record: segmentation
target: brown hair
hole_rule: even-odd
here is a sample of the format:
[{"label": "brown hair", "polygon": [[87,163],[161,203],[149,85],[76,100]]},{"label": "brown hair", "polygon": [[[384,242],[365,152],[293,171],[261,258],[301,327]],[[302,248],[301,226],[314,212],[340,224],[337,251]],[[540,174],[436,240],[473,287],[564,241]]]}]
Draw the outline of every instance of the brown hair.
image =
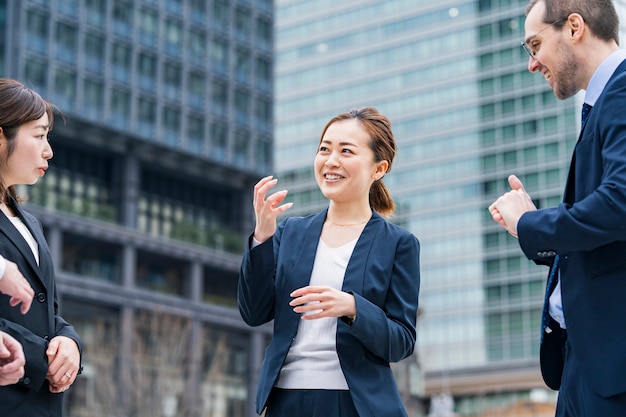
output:
[{"label": "brown hair", "polygon": [[[12,154],[15,148],[15,141],[19,128],[26,123],[37,120],[47,113],[49,122],[49,129],[52,129],[54,118],[54,107],[42,98],[38,93],[15,80],[4,78],[0,78],[0,128],[4,136],[7,140],[7,146],[6,159]],[[0,177],[0,201],[6,202],[9,196],[17,199],[17,194],[14,186],[6,188]]]},{"label": "brown hair", "polygon": [[[328,128],[334,123],[345,120],[356,119],[368,133],[370,137],[369,145],[374,155],[374,161],[378,162],[386,160],[388,163],[387,173],[391,170],[393,160],[396,153],[396,145],[391,127],[390,121],[373,107],[363,107],[365,108],[355,109],[349,112],[340,114],[334,117],[327,123],[322,132],[321,137],[322,139]],[[369,201],[371,207],[383,216],[388,217],[392,215],[395,209],[395,204],[391,195],[381,178],[373,183],[369,192]]]},{"label": "brown hair", "polygon": [[581,15],[593,34],[597,37],[605,41],[615,40],[619,46],[619,18],[612,0],[531,0],[526,9],[526,16],[534,6],[540,2],[544,2],[546,9],[544,19],[545,23],[552,24],[559,28],[563,27],[567,17],[573,13],[577,13]]}]

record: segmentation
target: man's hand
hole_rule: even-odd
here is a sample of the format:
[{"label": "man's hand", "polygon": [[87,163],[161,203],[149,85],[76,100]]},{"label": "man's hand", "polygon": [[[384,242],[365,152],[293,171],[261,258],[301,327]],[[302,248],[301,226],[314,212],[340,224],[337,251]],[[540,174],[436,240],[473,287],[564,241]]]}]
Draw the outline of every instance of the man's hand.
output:
[{"label": "man's hand", "polygon": [[493,220],[502,225],[512,235],[517,237],[517,223],[524,213],[536,210],[536,207],[532,201],[530,195],[526,192],[522,183],[516,175],[512,175],[507,179],[512,190],[504,194],[489,206],[489,211],[492,216]]}]

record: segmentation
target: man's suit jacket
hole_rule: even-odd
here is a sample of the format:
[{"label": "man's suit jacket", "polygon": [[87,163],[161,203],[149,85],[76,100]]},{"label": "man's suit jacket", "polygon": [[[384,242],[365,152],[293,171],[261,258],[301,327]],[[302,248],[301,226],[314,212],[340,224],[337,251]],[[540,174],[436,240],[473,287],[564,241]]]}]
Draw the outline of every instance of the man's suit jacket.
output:
[{"label": "man's suit jacket", "polygon": [[22,315],[18,307],[10,307],[8,295],[0,294],[0,318],[7,332],[16,338],[22,345],[26,359],[25,376],[18,384],[0,387],[0,415],[15,417],[50,416],[58,417],[62,415],[62,394],[51,394],[45,379],[48,367],[48,361],[45,353],[49,340],[56,336],[66,336],[76,341],[81,350],[81,344],[78,334],[68,323],[59,316],[54,271],[51,255],[40,224],[33,216],[25,212],[12,200],[12,207],[33,235],[39,247],[39,266],[27,242],[6,216],[0,212],[0,255],[16,263],[20,271],[34,289],[35,296],[30,309],[26,315]]},{"label": "man's suit jacket", "polygon": [[[342,289],[355,295],[357,318],[351,326],[345,319],[338,319],[336,341],[338,357],[357,411],[361,417],[391,417],[406,416],[389,363],[401,360],[411,355],[414,349],[416,335],[415,331],[420,278],[419,271],[419,243],[415,236],[403,229],[386,221],[375,212],[358,240],[346,270]],[[256,407],[259,414],[265,408],[270,392],[276,381],[301,319],[289,305],[291,292],[309,284],[317,247],[326,215],[325,211],[303,218],[288,218],[280,223],[273,238],[246,252],[243,258],[238,290],[238,303],[241,314],[246,323],[254,327],[274,320],[274,331],[272,340],[266,351],[259,378]]]},{"label": "man's suit jacket", "polygon": [[[526,256],[538,262],[549,263],[556,252],[559,256],[562,301],[571,351],[594,390],[601,396],[609,396],[626,391],[626,282],[626,62],[622,62],[611,77],[590,113],[587,122],[574,151],[564,195],[564,202],[555,208],[543,209],[524,214],[518,222],[518,233],[520,245]],[[542,372],[548,385],[557,390],[561,380],[562,366],[554,366],[562,362],[563,349],[559,331],[545,335],[541,353]]]}]

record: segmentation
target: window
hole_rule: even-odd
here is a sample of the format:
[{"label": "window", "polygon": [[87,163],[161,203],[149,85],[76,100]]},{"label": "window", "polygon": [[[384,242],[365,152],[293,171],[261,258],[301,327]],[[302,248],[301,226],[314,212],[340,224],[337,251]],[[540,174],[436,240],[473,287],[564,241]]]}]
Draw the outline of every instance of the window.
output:
[{"label": "window", "polygon": [[245,124],[249,123],[248,117],[250,102],[250,97],[248,92],[243,90],[235,90],[235,109],[236,111],[235,118],[238,123]]},{"label": "window", "polygon": [[76,62],[77,50],[77,29],[73,26],[68,25],[59,21],[56,25],[56,32],[57,48],[56,55],[57,59],[67,63],[73,64]]},{"label": "window", "polygon": [[143,53],[139,53],[138,58],[137,65],[139,86],[144,89],[154,92],[156,87],[157,60],[154,56]]},{"label": "window", "polygon": [[148,9],[143,9],[139,11],[138,27],[139,29],[139,39],[142,44],[150,46],[156,46],[156,42],[158,33],[158,18],[157,13],[153,11]]},{"label": "window", "polygon": [[105,54],[105,43],[103,37],[94,33],[86,33],[84,39],[85,68],[94,73],[99,74],[103,74],[104,70],[104,67],[102,59]]},{"label": "window", "polygon": [[237,9],[235,13],[235,25],[237,36],[240,39],[245,41],[249,40],[252,29],[251,26],[252,21],[250,12],[246,10],[241,9]]},{"label": "window", "polygon": [[240,167],[247,167],[248,163],[248,151],[250,140],[250,132],[246,130],[242,129],[237,129],[235,133],[234,148],[234,158],[233,162]]},{"label": "window", "polygon": [[130,45],[118,43],[113,43],[111,50],[111,54],[113,78],[114,80],[128,83],[130,81],[130,77],[132,65],[132,51]]},{"label": "window", "polygon": [[246,49],[237,49],[235,56],[235,74],[238,81],[246,83],[249,82],[251,61],[251,54],[250,50]]},{"label": "window", "polygon": [[119,283],[121,275],[122,252],[120,247],[103,241],[92,239],[88,237],[71,234],[64,234],[63,239],[62,259],[61,268],[64,271],[84,276],[84,277]]},{"label": "window", "polygon": [[212,89],[212,99],[213,105],[212,109],[216,114],[221,115],[225,115],[227,111],[228,105],[228,86],[226,82],[219,80],[215,80],[213,84]]},{"label": "window", "polygon": [[164,37],[165,45],[164,45],[166,53],[175,56],[181,56],[182,34],[182,25],[178,21],[168,20],[165,23],[165,35]]},{"label": "window", "polygon": [[54,81],[54,90],[57,95],[59,100],[58,104],[61,108],[62,111],[66,109],[73,110],[74,108],[74,101],[76,97],[76,72],[68,71],[62,69],[58,69],[55,74]]},{"label": "window", "polygon": [[210,53],[209,57],[213,67],[213,70],[221,74],[226,74],[228,67],[228,45],[223,41],[214,39],[211,43]]},{"label": "window", "polygon": [[85,8],[87,20],[92,25],[100,27],[104,27],[106,15],[106,1],[98,0],[85,0]]},{"label": "window", "polygon": [[32,85],[35,90],[41,92],[45,97],[45,90],[47,86],[47,82],[48,66],[44,61],[34,58],[26,58],[24,67],[25,79],[26,83]]},{"label": "window", "polygon": [[129,38],[132,32],[133,14],[133,10],[132,3],[129,3],[117,0],[114,3],[112,11],[112,21],[113,31],[117,34]]},{"label": "window", "polygon": [[199,65],[204,65],[206,61],[207,53],[207,42],[205,33],[203,32],[193,30],[189,32],[188,39],[188,45],[189,55],[192,61]]},{"label": "window", "polygon": [[172,62],[165,62],[163,65],[163,80],[164,82],[163,87],[164,95],[171,99],[177,99],[180,94],[180,88],[182,84],[182,69],[180,65],[176,63]]},{"label": "window", "polygon": [[203,109],[206,92],[206,80],[204,75],[200,73],[191,72],[188,76],[187,83],[187,87],[189,103],[192,106],[199,109]]},{"label": "window", "polygon": [[84,107],[82,110],[86,116],[96,121],[101,116],[104,105],[104,87],[102,83],[98,81],[90,79],[85,79],[83,83],[83,101]]},{"label": "window", "polygon": [[204,153],[204,145],[203,147],[205,132],[204,134],[205,125],[204,120],[201,116],[197,116],[189,115],[187,119],[187,148],[195,152],[200,153]]},{"label": "window", "polygon": [[111,90],[111,106],[110,110],[113,124],[120,128],[128,128],[131,110],[130,99],[130,94],[128,91],[116,89],[115,88]]}]

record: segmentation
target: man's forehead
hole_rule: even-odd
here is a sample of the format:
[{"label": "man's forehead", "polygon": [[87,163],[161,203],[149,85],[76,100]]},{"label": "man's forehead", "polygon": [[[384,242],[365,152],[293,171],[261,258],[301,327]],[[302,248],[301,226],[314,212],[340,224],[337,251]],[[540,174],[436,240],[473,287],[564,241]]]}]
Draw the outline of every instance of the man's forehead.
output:
[{"label": "man's forehead", "polygon": [[526,18],[524,26],[525,30],[525,37],[534,36],[538,32],[545,26],[544,22],[545,10],[545,3],[542,1],[540,1],[530,10]]}]

